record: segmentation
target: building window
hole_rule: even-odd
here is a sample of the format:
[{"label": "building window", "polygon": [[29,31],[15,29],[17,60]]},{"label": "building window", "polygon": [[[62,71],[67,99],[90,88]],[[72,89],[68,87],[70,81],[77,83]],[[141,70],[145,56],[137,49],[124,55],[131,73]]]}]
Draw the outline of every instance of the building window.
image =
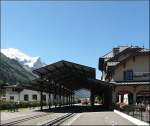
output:
[{"label": "building window", "polygon": [[32,96],[32,100],[37,100],[37,95],[35,94],[33,95]]},{"label": "building window", "polygon": [[133,80],[133,71],[131,70],[126,70],[128,71],[124,71],[124,80]]},{"label": "building window", "polygon": [[14,96],[10,96],[10,100],[14,100]]},{"label": "building window", "polygon": [[28,95],[24,95],[24,101],[29,101],[29,96]]}]

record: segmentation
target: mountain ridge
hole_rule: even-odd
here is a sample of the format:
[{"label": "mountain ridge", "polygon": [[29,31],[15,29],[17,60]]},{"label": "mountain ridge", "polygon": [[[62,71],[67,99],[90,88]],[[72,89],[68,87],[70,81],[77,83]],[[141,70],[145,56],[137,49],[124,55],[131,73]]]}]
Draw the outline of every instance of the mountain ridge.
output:
[{"label": "mountain ridge", "polygon": [[26,66],[32,69],[32,70],[35,69],[42,67],[46,65],[45,63],[41,61],[41,58],[36,56],[37,57],[33,57],[29,56],[18,49],[12,48],[8,48],[6,49],[1,49],[1,52],[7,57],[11,59],[17,60],[18,62],[24,66]]},{"label": "mountain ridge", "polygon": [[0,51],[0,84],[4,84],[6,83],[13,84],[22,83],[26,84],[24,83],[28,83],[32,80],[36,78],[36,75],[33,74],[32,71],[29,71],[25,69],[23,65],[22,65],[17,61],[13,59],[11,59],[7,57],[3,54]]}]

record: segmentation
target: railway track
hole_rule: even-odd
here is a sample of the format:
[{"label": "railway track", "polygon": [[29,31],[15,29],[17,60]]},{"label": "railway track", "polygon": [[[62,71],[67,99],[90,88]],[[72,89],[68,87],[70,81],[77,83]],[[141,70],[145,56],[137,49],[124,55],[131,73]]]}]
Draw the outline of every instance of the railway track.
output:
[{"label": "railway track", "polygon": [[21,119],[14,121],[2,124],[2,126],[10,126],[15,125],[19,123],[23,122],[37,118],[47,116],[49,114],[41,114],[39,115],[31,116]]},{"label": "railway track", "polygon": [[60,117],[46,123],[42,124],[42,126],[53,126],[60,125],[67,120],[76,115],[75,113],[68,113]]},{"label": "railway track", "polygon": [[[62,116],[54,118],[56,119],[49,120],[43,121],[45,122],[38,123],[38,125],[45,126],[60,125],[64,122],[69,119],[75,115],[75,113],[67,113]],[[47,116],[48,115],[50,114],[39,114],[41,115],[32,116],[17,120],[12,122],[7,122],[9,123],[2,124],[2,126],[10,126],[17,125],[21,123],[23,123],[30,120],[31,121],[34,119]]]}]

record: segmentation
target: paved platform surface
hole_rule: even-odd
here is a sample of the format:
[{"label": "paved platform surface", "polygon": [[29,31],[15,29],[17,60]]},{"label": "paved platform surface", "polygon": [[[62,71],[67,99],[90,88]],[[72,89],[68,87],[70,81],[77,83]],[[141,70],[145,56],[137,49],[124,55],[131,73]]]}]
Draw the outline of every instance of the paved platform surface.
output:
[{"label": "paved platform surface", "polygon": [[[79,109],[78,107],[73,109],[78,110],[74,112],[77,114],[76,115],[74,119],[74,117],[70,120],[67,123],[70,125],[136,125],[124,118],[119,115],[118,114],[111,111],[101,111],[97,112],[91,111],[84,111],[89,109],[85,108],[81,108]],[[34,119],[21,123],[18,124],[21,125],[38,125],[42,122],[44,122],[47,120],[57,118],[57,117],[62,115],[65,113],[70,112],[69,108],[61,108],[59,109],[58,107],[57,111],[49,111],[51,112],[45,111],[46,112],[36,111],[40,108],[35,108],[37,109],[27,110],[21,110],[18,112],[1,112],[1,124],[7,123],[10,122],[27,117],[44,114],[48,114],[48,115]],[[65,111],[63,110],[65,109]]]},{"label": "paved platform surface", "polygon": [[[58,112],[60,111],[56,112],[58,111],[55,112],[46,110],[47,108],[48,110],[48,106],[44,106],[43,109],[46,109],[43,111],[39,111],[40,109],[40,107],[37,107],[33,109],[21,109],[17,112],[10,112],[6,111],[4,112],[0,112],[0,125],[1,125],[12,122],[19,120],[21,120],[26,118],[32,118],[32,120],[27,120],[21,123],[17,123],[16,125],[38,125],[43,122],[51,120],[59,117],[67,113],[63,112]],[[35,117],[33,116],[38,116],[37,118],[33,118],[32,117]],[[54,108],[54,106],[51,107]],[[63,109],[62,107],[61,109]]]},{"label": "paved platform surface", "polygon": [[41,108],[37,107],[33,109],[22,109],[17,112],[10,112],[6,111],[4,112],[0,112],[0,124],[2,124],[14,121],[27,117],[29,117],[32,116],[30,117],[37,115],[45,114],[45,112],[42,112],[38,111],[40,112],[36,111],[40,109]]},{"label": "paved platform surface", "polygon": [[134,126],[136,125],[132,123],[126,119],[117,114],[113,112],[84,112],[86,113],[82,113],[77,119],[73,121],[70,125],[134,125]]},{"label": "paved platform surface", "polygon": [[[33,109],[27,109],[29,108],[23,109],[18,110],[18,112],[10,112],[6,111],[4,112],[0,112],[1,116],[1,121],[2,121],[15,118],[24,116],[29,115],[35,113],[36,110],[40,110],[40,107],[37,107]],[[36,111],[36,113],[37,113],[37,112]]]}]

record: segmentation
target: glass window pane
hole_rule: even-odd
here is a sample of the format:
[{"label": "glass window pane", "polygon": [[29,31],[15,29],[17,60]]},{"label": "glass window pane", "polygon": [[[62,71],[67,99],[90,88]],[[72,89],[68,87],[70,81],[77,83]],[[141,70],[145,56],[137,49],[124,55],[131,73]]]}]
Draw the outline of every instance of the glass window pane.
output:
[{"label": "glass window pane", "polygon": [[28,95],[24,95],[24,101],[28,101],[29,99]]}]

